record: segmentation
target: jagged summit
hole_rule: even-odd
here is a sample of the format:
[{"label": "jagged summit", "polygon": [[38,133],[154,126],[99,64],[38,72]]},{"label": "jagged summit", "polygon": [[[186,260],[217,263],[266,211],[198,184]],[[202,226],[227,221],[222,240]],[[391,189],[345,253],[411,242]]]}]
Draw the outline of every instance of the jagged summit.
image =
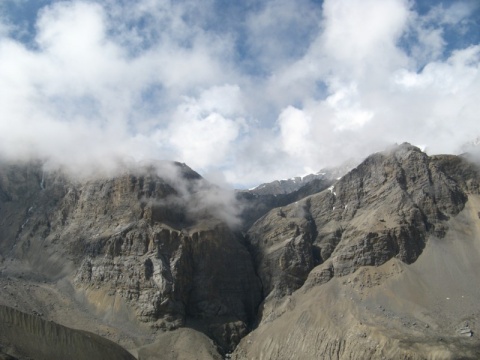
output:
[{"label": "jagged summit", "polygon": [[268,183],[264,183],[251,189],[243,191],[253,194],[262,195],[283,195],[292,193],[300,189],[313,181],[322,182],[332,182],[338,179],[352,169],[357,162],[353,160],[350,160],[337,167],[324,168],[314,174],[308,174],[303,176],[299,176],[288,179],[280,180],[276,180]]}]

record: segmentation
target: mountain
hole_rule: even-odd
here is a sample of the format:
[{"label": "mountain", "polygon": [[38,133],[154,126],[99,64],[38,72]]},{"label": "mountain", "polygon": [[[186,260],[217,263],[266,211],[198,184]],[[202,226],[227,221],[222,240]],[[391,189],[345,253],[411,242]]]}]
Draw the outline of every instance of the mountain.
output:
[{"label": "mountain", "polygon": [[[480,357],[480,341],[478,337],[480,281],[477,275],[480,265],[480,167],[470,157],[449,155],[429,156],[410,144],[403,144],[372,155],[340,178],[317,178],[292,191],[280,194],[250,191],[231,194],[209,183],[185,164],[164,162],[130,168],[112,178],[73,178],[62,171],[45,171],[40,162],[0,165],[0,290],[0,303],[13,318],[26,319],[14,333],[8,325],[0,339],[0,358],[37,358],[49,336],[35,330],[37,342],[23,350],[22,331],[28,339],[29,329],[42,329],[44,325],[28,325],[53,322],[75,336],[78,328],[98,335],[130,351],[137,359],[219,359],[223,357],[239,359],[427,359],[475,359]],[[66,342],[52,342],[48,351],[60,354]],[[112,344],[96,342],[91,347],[96,351]]]},{"label": "mountain", "polygon": [[225,351],[232,350],[242,336],[249,331],[261,299],[261,284],[255,273],[251,257],[241,237],[222,219],[211,214],[220,205],[210,206],[208,200],[219,192],[185,165],[172,163],[136,169],[112,179],[98,179],[76,182],[60,172],[44,173],[40,164],[3,166],[0,175],[0,207],[1,269],[0,286],[6,290],[0,296],[1,303],[26,312],[42,313],[43,317],[66,326],[105,333],[125,347],[136,347],[152,341],[152,334],[187,326],[206,333]]},{"label": "mountain", "polygon": [[312,174],[301,177],[297,177],[286,180],[279,180],[259,185],[259,186],[249,190],[239,190],[236,194],[237,199],[243,206],[243,210],[241,214],[243,228],[246,232],[252,226],[255,221],[274,208],[281,207],[297,201],[305,197],[322,191],[328,188],[350,170],[352,169],[355,162],[351,160],[338,167],[321,169],[317,174]]},{"label": "mountain", "polygon": [[412,146],[404,144],[389,151],[372,155],[329,189],[282,208],[273,210],[255,223],[248,234],[258,273],[262,280],[265,299],[260,309],[257,328],[241,341],[235,352],[235,359],[260,358],[291,359],[297,357],[304,359],[330,358],[339,359],[373,359],[480,358],[480,343],[477,339],[479,280],[476,274],[480,263],[480,176],[477,166],[457,156],[429,156]]},{"label": "mountain", "polygon": [[276,180],[269,183],[264,183],[256,187],[249,190],[244,190],[243,192],[260,195],[280,195],[289,194],[298,190],[313,181],[332,182],[338,179],[352,169],[356,163],[353,159],[337,167],[327,168],[321,169],[318,173],[294,177],[289,179],[281,180]]}]

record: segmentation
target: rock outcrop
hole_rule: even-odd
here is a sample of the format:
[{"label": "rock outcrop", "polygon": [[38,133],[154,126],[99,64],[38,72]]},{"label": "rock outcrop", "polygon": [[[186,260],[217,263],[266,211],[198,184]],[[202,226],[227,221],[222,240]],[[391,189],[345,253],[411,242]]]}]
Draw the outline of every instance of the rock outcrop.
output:
[{"label": "rock outcrop", "polygon": [[46,321],[37,316],[28,314],[0,305],[0,343],[3,347],[0,351],[0,359],[3,351],[15,355],[15,357],[5,354],[4,359],[25,359],[48,360],[61,359],[84,360],[98,359],[113,360],[132,360],[136,358],[118,345],[95,334],[68,328],[50,321]]}]

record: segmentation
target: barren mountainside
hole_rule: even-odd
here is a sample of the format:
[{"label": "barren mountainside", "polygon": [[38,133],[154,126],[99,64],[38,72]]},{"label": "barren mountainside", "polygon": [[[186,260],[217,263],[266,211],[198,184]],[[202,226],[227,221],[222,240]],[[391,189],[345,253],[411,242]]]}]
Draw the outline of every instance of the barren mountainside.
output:
[{"label": "barren mountainside", "polygon": [[[75,340],[82,347],[102,352],[102,346],[123,347],[139,359],[219,359],[225,356],[241,359],[447,359],[480,357],[478,334],[480,281],[476,275],[480,268],[480,178],[478,166],[468,158],[449,155],[429,156],[408,143],[372,155],[340,179],[316,179],[288,194],[225,193],[182,163],[160,163],[128,169],[114,178],[73,179],[61,171],[46,171],[40,162],[0,165],[0,296],[2,332],[0,336],[0,358],[51,358],[52,348],[63,354],[65,343],[51,343],[49,355],[41,355],[49,336],[39,334],[44,320],[76,336],[75,328],[109,339],[87,343]],[[35,335],[37,342],[27,349],[18,334],[23,332],[26,339]]]}]

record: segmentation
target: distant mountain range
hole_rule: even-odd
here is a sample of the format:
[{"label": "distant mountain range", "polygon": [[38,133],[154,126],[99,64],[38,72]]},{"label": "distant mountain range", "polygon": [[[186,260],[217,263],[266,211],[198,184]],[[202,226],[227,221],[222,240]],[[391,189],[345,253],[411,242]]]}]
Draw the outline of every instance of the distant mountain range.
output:
[{"label": "distant mountain range", "polygon": [[264,183],[247,191],[253,194],[264,195],[277,195],[288,194],[298,190],[307,184],[314,180],[321,180],[327,182],[332,182],[339,179],[359,163],[360,161],[356,162],[356,161],[351,160],[341,165],[341,166],[329,168],[325,168],[314,174],[309,174],[282,180],[276,180],[269,183]]}]

